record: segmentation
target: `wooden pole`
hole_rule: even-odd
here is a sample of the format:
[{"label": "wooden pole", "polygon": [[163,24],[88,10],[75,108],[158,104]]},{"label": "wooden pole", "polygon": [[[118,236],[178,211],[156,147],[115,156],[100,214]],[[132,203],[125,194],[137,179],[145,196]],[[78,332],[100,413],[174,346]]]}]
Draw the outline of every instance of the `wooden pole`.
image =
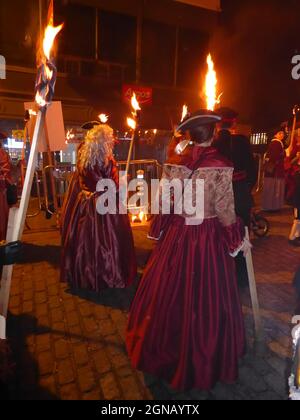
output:
[{"label": "wooden pole", "polygon": [[130,145],[127,161],[125,173],[127,178],[129,172],[130,164],[132,156],[132,155],[134,144],[136,132],[136,130],[134,130],[131,140]]},{"label": "wooden pole", "polygon": [[[245,258],[246,258],[246,262],[249,282],[250,292],[252,304],[254,320],[255,328],[255,339],[256,351],[260,353],[264,352],[264,335],[262,322],[260,312],[257,290],[255,275],[252,254],[251,249],[247,254]],[[246,237],[249,241],[249,230],[246,226]]]},{"label": "wooden pole", "polygon": [[[12,242],[21,240],[24,228],[31,192],[33,180],[35,172],[35,168],[38,150],[38,144],[45,122],[45,110],[40,110],[37,117],[29,159],[19,208],[14,208],[10,209],[7,237],[7,242]],[[13,265],[8,266],[4,266],[2,274],[0,290],[0,339],[6,339],[6,321],[8,310],[11,282],[13,271]]]}]

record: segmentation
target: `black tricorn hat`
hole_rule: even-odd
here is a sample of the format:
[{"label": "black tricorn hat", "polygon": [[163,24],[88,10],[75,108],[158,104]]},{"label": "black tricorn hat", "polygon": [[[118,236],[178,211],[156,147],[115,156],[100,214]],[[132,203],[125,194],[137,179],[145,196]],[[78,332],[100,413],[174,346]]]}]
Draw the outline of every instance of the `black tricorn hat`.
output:
[{"label": "black tricorn hat", "polygon": [[220,121],[221,121],[221,117],[214,112],[206,109],[201,109],[196,112],[192,114],[189,114],[179,125],[176,130],[177,133],[184,133],[189,130],[191,130],[200,126],[215,124]]},{"label": "black tricorn hat", "polygon": [[86,130],[90,130],[94,128],[96,126],[101,125],[100,121],[89,121],[91,122],[87,122],[82,125],[81,128]]},{"label": "black tricorn hat", "polygon": [[222,119],[222,121],[226,122],[230,122],[236,120],[239,114],[234,110],[228,107],[220,107],[215,111]]}]

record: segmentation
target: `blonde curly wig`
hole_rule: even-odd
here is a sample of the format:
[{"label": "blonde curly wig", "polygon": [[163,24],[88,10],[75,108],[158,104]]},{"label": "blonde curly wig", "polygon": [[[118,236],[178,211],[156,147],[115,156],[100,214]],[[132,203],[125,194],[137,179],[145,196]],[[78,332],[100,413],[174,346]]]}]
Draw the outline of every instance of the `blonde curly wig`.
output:
[{"label": "blonde curly wig", "polygon": [[94,127],[93,129],[89,130],[87,134],[85,139],[84,144],[81,149],[79,154],[78,161],[79,166],[84,169],[89,168],[94,168],[97,163],[104,164],[106,167],[108,164],[110,159],[113,158],[113,152],[115,140],[113,134],[113,130],[110,126],[102,124]]}]

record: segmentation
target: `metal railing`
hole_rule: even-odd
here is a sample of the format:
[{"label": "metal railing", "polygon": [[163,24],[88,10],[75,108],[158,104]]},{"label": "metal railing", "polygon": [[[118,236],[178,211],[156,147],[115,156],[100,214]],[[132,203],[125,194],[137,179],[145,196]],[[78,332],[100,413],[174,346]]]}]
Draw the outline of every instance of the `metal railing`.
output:
[{"label": "metal railing", "polygon": [[[36,196],[38,201],[38,208],[36,212],[27,215],[28,218],[32,218],[39,215],[43,210],[50,216],[54,215],[59,216],[72,176],[76,169],[76,165],[72,164],[58,164],[54,165],[48,165],[40,172],[35,172],[35,179],[34,183]],[[162,174],[162,167],[157,160],[137,160],[130,163],[129,178],[133,179],[137,178],[138,171],[143,171],[145,180],[151,185],[151,179],[160,179]],[[126,161],[121,161],[117,163],[118,171],[125,171],[126,165]]]}]

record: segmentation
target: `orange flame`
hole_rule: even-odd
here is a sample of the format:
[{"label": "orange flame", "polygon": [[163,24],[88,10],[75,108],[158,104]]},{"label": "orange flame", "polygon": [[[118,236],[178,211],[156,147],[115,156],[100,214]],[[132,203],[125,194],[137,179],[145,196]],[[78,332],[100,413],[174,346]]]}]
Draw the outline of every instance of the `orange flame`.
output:
[{"label": "orange flame", "polygon": [[63,23],[57,27],[53,27],[52,23],[49,23],[45,31],[45,33],[43,43],[43,51],[45,56],[49,61],[50,59],[51,51],[56,37],[63,27]]},{"label": "orange flame", "polygon": [[136,95],[134,92],[133,95],[131,99],[131,104],[133,109],[136,115],[136,112],[141,110],[139,103],[136,97]]},{"label": "orange flame", "polygon": [[136,124],[137,125],[135,120],[131,118],[127,118],[127,123],[129,127],[133,130],[137,129],[136,128]]},{"label": "orange flame", "polygon": [[39,92],[37,92],[36,95],[35,100],[37,104],[41,107],[45,107],[47,104],[47,103],[43,97],[41,96]]},{"label": "orange flame", "polygon": [[186,105],[183,106],[182,115],[181,122],[184,120],[188,113],[188,106]]},{"label": "orange flame", "polygon": [[[58,34],[63,28],[64,24],[62,24],[56,27],[53,26],[53,0],[50,3],[48,14],[48,24],[46,28],[44,33],[43,46],[43,55],[41,61],[44,65],[44,74],[47,80],[51,80],[53,76],[53,72],[46,62],[51,60],[51,52],[55,39]],[[37,92],[35,100],[39,106],[43,107],[47,105],[47,103],[40,93]]]},{"label": "orange flame", "polygon": [[100,114],[98,117],[102,124],[106,124],[107,123],[109,118],[108,115],[104,114]]},{"label": "orange flame", "polygon": [[205,90],[207,102],[207,109],[213,111],[215,110],[216,104],[220,103],[220,98],[221,94],[218,98],[217,95],[217,76],[216,72],[214,68],[214,63],[212,59],[211,54],[209,54],[207,58],[208,71],[206,77]]}]

